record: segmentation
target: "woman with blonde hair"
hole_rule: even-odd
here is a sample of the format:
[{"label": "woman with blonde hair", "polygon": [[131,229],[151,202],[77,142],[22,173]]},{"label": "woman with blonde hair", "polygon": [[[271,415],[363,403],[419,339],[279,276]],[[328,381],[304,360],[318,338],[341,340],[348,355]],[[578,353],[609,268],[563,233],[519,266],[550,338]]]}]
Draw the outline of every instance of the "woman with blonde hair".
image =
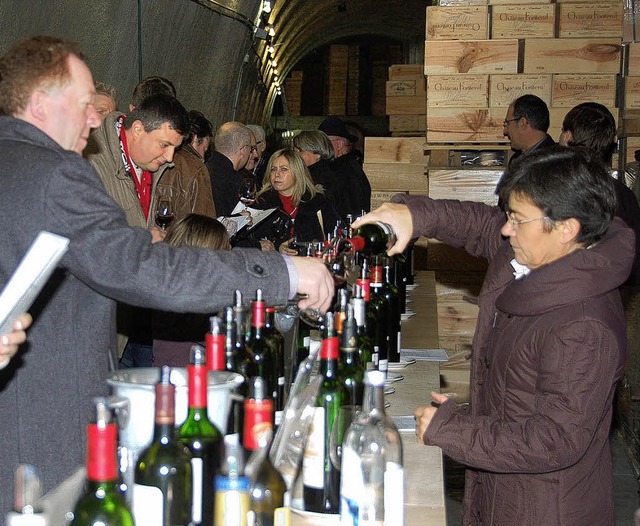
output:
[{"label": "woman with blonde hair", "polygon": [[266,171],[266,179],[253,207],[263,209],[276,208],[278,212],[258,226],[254,235],[263,236],[272,241],[282,254],[297,255],[297,250],[288,247],[290,241],[295,238],[299,242],[320,241],[324,239],[326,232],[331,232],[339,218],[330,200],[327,199],[322,186],[314,184],[303,159],[297,152],[291,149],[282,149],[275,152],[269,160]]},{"label": "woman with blonde hair", "polygon": [[[166,311],[154,310],[152,314],[153,356],[154,366],[169,365],[175,367],[183,367],[188,363],[191,346],[195,343],[203,344],[206,333],[209,329],[209,314],[187,313],[179,313]],[[209,248],[216,250],[230,250],[231,247],[226,229],[219,221],[207,216],[196,214],[188,214],[173,223],[168,229],[164,242],[172,246],[183,247]]]}]

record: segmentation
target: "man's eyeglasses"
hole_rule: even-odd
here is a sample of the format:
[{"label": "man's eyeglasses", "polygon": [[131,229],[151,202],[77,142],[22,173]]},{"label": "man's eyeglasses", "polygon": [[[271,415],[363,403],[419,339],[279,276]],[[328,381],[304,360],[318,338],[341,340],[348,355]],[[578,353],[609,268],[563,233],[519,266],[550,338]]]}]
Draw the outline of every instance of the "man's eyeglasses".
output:
[{"label": "man's eyeglasses", "polygon": [[517,220],[512,217],[510,211],[505,211],[506,219],[511,225],[514,230],[519,226],[523,224],[529,223],[534,221],[550,219],[548,216],[543,216],[531,219]]},{"label": "man's eyeglasses", "polygon": [[515,117],[511,119],[505,119],[503,122],[503,127],[508,127],[508,124],[511,122],[520,120],[521,117]]},{"label": "man's eyeglasses", "polygon": [[257,152],[257,146],[251,146],[250,148],[250,152]]}]

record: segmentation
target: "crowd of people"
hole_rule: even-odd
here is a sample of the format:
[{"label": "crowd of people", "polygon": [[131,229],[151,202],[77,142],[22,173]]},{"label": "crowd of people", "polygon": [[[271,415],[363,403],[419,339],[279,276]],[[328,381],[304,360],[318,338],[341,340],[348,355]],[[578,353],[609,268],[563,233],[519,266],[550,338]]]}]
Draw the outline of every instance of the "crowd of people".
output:
[{"label": "crowd of people", "polygon": [[[11,508],[13,472],[20,462],[40,467],[45,491],[53,488],[83,463],[84,426],[91,419],[93,397],[107,393],[106,375],[117,367],[154,365],[154,358],[177,366],[186,361],[188,344],[205,334],[207,315],[228,305],[236,288],[250,298],[259,287],[270,304],[279,304],[302,294],[300,306],[328,310],[334,294],[333,278],[320,260],[300,257],[294,243],[323,239],[333,224],[360,216],[352,226],[380,220],[394,227],[398,241],[389,254],[400,253],[412,239],[424,234],[490,260],[478,302],[479,314],[473,345],[470,405],[459,406],[442,394],[432,393],[435,404],[415,409],[417,441],[440,446],[448,456],[468,466],[464,512],[467,524],[613,524],[611,462],[608,441],[615,387],[624,370],[626,348],[625,323],[618,288],[625,284],[636,284],[640,210],[633,194],[609,172],[616,122],[604,105],[585,103],[567,112],[559,145],[548,135],[549,115],[544,101],[527,94],[509,105],[503,131],[516,152],[498,186],[499,206],[400,194],[370,213],[371,188],[353,146],[356,138],[339,117],[328,116],[317,130],[305,130],[294,138],[292,148],[279,148],[270,155],[264,128],[233,121],[214,126],[200,111],[184,109],[170,80],[150,76],[136,87],[126,113],[117,112],[116,94],[109,86],[95,84],[78,45],[56,37],[31,37],[16,45],[0,58],[0,194],[5,224],[0,233],[0,279],[4,284],[38,232],[45,229],[70,239],[69,251],[33,307],[0,342],[0,517]],[[163,191],[173,198],[175,218],[166,230],[156,223],[155,205]],[[250,210],[273,212],[254,226]],[[248,220],[250,228],[234,230],[238,214]]]}]

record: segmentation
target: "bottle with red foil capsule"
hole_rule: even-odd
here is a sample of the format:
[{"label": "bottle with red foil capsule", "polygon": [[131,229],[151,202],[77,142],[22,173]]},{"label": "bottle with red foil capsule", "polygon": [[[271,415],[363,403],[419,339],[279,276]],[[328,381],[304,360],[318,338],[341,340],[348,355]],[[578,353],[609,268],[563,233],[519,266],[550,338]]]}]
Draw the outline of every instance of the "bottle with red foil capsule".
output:
[{"label": "bottle with red foil capsule", "polygon": [[396,243],[397,239],[392,227],[385,223],[377,222],[362,225],[356,229],[353,236],[347,240],[353,251],[359,251],[368,256],[380,254],[384,253],[388,250]]},{"label": "bottle with red foil capsule", "polygon": [[325,336],[321,343],[320,356],[320,372],[322,379],[317,397],[308,437],[303,455],[303,465],[302,469],[304,510],[322,513],[338,513],[340,501],[340,471],[334,465],[330,457],[330,440],[332,429],[340,407],[348,402],[349,396],[338,375],[339,341],[335,334],[333,314],[329,312],[326,316],[325,324]]},{"label": "bottle with red foil capsule", "polygon": [[[191,350],[191,356],[190,363],[186,366],[188,377],[188,412],[186,420],[181,426],[178,433],[180,440],[191,451],[192,483],[193,490],[192,507],[192,526],[212,524],[214,516],[214,494],[213,481],[220,465],[222,437],[222,432],[208,419],[207,408],[208,369],[204,359],[205,353],[203,348],[198,345],[194,345]],[[220,356],[224,357],[224,347],[222,346]],[[221,364],[225,363],[220,359]]]},{"label": "bottle with red foil capsule", "polygon": [[136,525],[149,524],[167,526],[190,524],[192,517],[192,480],[191,453],[176,435],[175,420],[175,387],[170,381],[171,367],[162,366],[160,380],[155,387],[156,398],[154,435],[151,443],[141,454],[136,465],[133,489],[133,512]]},{"label": "bottle with red foil capsule", "polygon": [[209,318],[210,322],[210,331],[205,335],[206,355],[206,362],[208,370],[217,371],[224,371],[227,367],[227,360],[225,344],[225,335],[222,331],[222,319],[216,315]]},{"label": "bottle with red foil capsule", "polygon": [[272,432],[273,428],[274,410],[273,401],[269,396],[267,389],[267,385],[263,378],[256,377],[251,380],[250,396],[246,397],[244,403],[244,420],[242,444],[247,456],[260,448],[259,439],[267,430]]},{"label": "bottle with red foil capsule", "polygon": [[256,289],[256,297],[252,304],[251,331],[246,343],[248,357],[246,364],[251,360],[251,368],[245,366],[246,377],[250,379],[257,376],[263,378],[265,382],[269,398],[276,388],[277,382],[277,377],[274,354],[265,337],[266,306],[261,289]]},{"label": "bottle with red foil capsule", "polygon": [[118,485],[117,457],[116,453],[117,443],[117,425],[110,422],[110,413],[104,398],[95,399],[97,416],[95,424],[89,424],[86,429],[87,443],[87,453],[86,462],[87,478],[85,491],[76,503],[71,524],[75,526],[96,526],[100,525],[121,526],[133,526],[133,518]]},{"label": "bottle with red foil capsule", "polygon": [[377,369],[383,371],[386,376],[388,369],[389,343],[390,335],[390,327],[389,318],[391,318],[391,311],[389,303],[385,296],[382,266],[376,262],[371,269],[371,292],[369,304],[369,310],[375,318],[374,349],[378,349],[378,358]]},{"label": "bottle with red foil capsule", "polygon": [[285,344],[283,335],[277,329],[275,325],[275,307],[267,307],[265,320],[264,335],[267,345],[271,348],[274,359],[275,385],[274,390],[272,395],[274,403],[274,423],[276,427],[280,425],[282,419],[282,415],[286,401],[287,389],[285,377]]}]

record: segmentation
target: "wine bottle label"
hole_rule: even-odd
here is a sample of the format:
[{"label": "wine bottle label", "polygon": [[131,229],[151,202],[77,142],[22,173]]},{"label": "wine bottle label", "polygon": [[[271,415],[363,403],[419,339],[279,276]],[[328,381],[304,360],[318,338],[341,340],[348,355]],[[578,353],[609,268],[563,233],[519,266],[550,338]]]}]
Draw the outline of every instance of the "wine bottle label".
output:
[{"label": "wine bottle label", "polygon": [[[240,489],[221,489],[217,487],[215,495],[215,503],[214,526],[247,526],[247,518],[250,506],[249,485],[248,479],[242,477],[236,480],[242,483]],[[222,477],[216,477],[217,484]]]},{"label": "wine bottle label", "polygon": [[274,509],[274,526],[290,526],[291,522],[291,511],[289,507],[282,507]]},{"label": "wine bottle label", "polygon": [[374,365],[375,368],[377,369],[379,365],[379,350],[378,346],[374,346],[373,352],[372,355],[372,361]]},{"label": "wine bottle label", "polygon": [[380,359],[378,362],[378,370],[383,372],[386,374],[388,370],[388,359]]},{"label": "wine bottle label", "polygon": [[192,474],[192,521],[196,524],[200,524],[202,521],[202,511],[203,489],[203,459],[199,458],[191,458]]},{"label": "wine bottle label", "polygon": [[399,526],[404,526],[404,470],[399,464],[392,462],[387,462],[384,477],[384,520],[385,524],[391,524]]},{"label": "wine bottle label", "polygon": [[311,488],[322,489],[324,486],[325,444],[325,410],[321,407],[315,407],[313,414],[312,421],[309,428],[309,435],[306,444],[303,456],[303,485]]},{"label": "wine bottle label", "polygon": [[311,354],[315,352],[319,352],[321,345],[321,339],[317,339],[313,338],[315,339],[310,339],[309,346],[309,354]]},{"label": "wine bottle label", "polygon": [[401,331],[398,331],[397,336],[397,349],[399,355],[402,349],[402,338]]},{"label": "wine bottle label", "polygon": [[[365,482],[364,470],[367,469],[359,455],[348,446],[342,449],[342,463],[341,471],[342,475],[340,512],[341,526],[347,525],[354,526],[362,525],[373,526],[383,526],[382,516],[383,512],[380,508],[382,504],[376,497],[376,492],[383,481],[374,477],[382,471],[382,465],[376,466],[372,464],[367,468],[374,470],[369,475],[369,479]],[[396,526],[392,521],[387,524]]]},{"label": "wine bottle label", "polygon": [[164,510],[163,505],[163,495],[160,488],[138,484],[134,484],[132,494],[132,513],[136,526],[164,526],[163,515]]}]

